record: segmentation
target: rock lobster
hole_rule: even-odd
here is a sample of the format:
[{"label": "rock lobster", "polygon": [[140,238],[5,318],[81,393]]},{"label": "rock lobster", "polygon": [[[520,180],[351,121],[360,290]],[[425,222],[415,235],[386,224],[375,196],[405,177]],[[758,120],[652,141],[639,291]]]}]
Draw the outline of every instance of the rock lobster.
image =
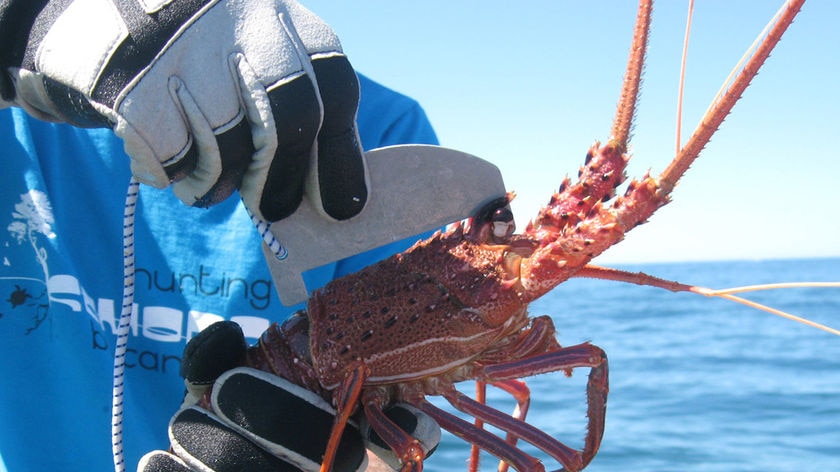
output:
[{"label": "rock lobster", "polygon": [[[624,183],[629,136],[639,91],[653,1],[640,2],[631,53],[609,141],[591,146],[575,183],[568,178],[522,234],[514,234],[509,194],[472,218],[453,225],[403,252],[314,292],[305,311],[281,325],[273,325],[250,352],[249,364],[278,374],[333,401],[338,411],[321,470],[330,470],[340,436],[351,415],[360,408],[376,433],[396,452],[406,470],[421,470],[425,452],[420,444],[383,413],[383,408],[395,402],[410,403],[433,418],[444,428],[520,471],[544,470],[541,462],[515,446],[518,438],[534,445],[572,472],[583,469],[597,453],[603,432],[608,389],[607,354],[591,343],[563,347],[556,341],[554,324],[548,316],[528,317],[527,305],[571,277],[606,278],[682,291],[688,287],[641,274],[630,274],[588,264],[669,201],[671,191],[722,122],[805,1],[792,2],[722,98],[715,105],[663,174],[630,181],[623,196],[616,196],[616,189]],[[548,372],[567,372],[582,366],[590,369],[587,385],[587,434],[581,451],[573,449],[523,421],[529,400],[526,386],[517,379]],[[512,394],[519,401],[518,415],[505,415],[455,390],[454,383],[465,380],[493,384]],[[504,440],[427,402],[425,395],[441,395],[457,409],[508,433]]]}]

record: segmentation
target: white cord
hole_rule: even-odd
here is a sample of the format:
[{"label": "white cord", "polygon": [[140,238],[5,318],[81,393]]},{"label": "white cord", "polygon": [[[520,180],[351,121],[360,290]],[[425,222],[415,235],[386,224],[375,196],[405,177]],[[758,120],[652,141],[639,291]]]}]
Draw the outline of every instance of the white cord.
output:
[{"label": "white cord", "polygon": [[258,217],[246,206],[245,208],[258,232],[267,246],[278,260],[284,260],[288,255],[288,251],[274,236],[270,229],[271,223],[268,223],[262,220]]},{"label": "white cord", "polygon": [[[112,449],[115,472],[125,472],[125,463],[123,443],[123,421],[125,370],[125,360],[133,310],[135,287],[135,268],[134,235],[136,207],[139,189],[139,183],[132,176],[127,190],[125,204],[123,222],[123,294],[122,309],[116,333],[116,337],[113,368],[112,417],[111,423],[112,439]],[[263,221],[248,210],[252,221],[264,241],[275,256],[280,260],[285,259],[288,254],[287,250],[279,243],[270,231],[270,224]]]},{"label": "white cord", "polygon": [[134,302],[134,278],[135,274],[134,233],[134,225],[136,205],[139,189],[139,184],[132,176],[127,190],[125,204],[123,222],[123,258],[124,272],[122,309],[116,334],[113,370],[112,417],[111,429],[112,433],[112,448],[115,472],[125,472],[125,463],[123,445],[123,419],[125,368],[125,359]]}]

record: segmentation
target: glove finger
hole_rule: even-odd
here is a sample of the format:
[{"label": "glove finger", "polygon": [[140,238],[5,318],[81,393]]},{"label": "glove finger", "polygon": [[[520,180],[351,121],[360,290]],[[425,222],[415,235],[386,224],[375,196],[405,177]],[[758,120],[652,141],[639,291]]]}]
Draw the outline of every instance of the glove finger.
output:
[{"label": "glove finger", "polygon": [[312,64],[321,100],[323,104],[324,116],[317,142],[317,155],[314,167],[314,187],[310,195],[321,209],[328,215],[338,221],[353,217],[363,209],[368,196],[368,176],[363,152],[356,125],[356,118],[360,95],[357,75],[345,55],[333,55],[312,60]]},{"label": "glove finger", "polygon": [[215,136],[221,167],[218,177],[210,188],[203,194],[196,192],[196,196],[192,206],[202,208],[207,208],[226,199],[240,187],[243,178],[251,161],[254,149],[251,139],[250,129],[244,120],[237,117],[238,122],[225,130],[217,132]]},{"label": "glove finger", "polygon": [[[238,24],[232,21],[229,2],[213,2],[202,6],[180,2],[166,2],[155,14],[140,13],[136,7],[120,6],[121,13],[135,19],[130,24],[130,41],[125,41],[108,64],[93,96],[98,101],[112,108],[116,116],[114,130],[125,142],[126,151],[132,159],[132,172],[142,182],[163,188],[173,182],[181,182],[176,187],[178,197],[189,205],[208,203],[229,192],[231,185],[224,185],[221,192],[211,190],[221,172],[222,165],[219,149],[226,147],[226,143],[218,143],[216,136],[234,128],[243,119],[235,78],[231,75],[221,48],[228,44],[235,44]],[[250,140],[238,137],[223,140],[246,146],[250,145]],[[198,168],[206,174],[187,182],[182,182]],[[251,156],[247,150],[240,152],[246,166]],[[189,109],[185,109],[184,92],[189,89]]]},{"label": "glove finger", "polygon": [[197,398],[201,396],[206,388],[212,384],[222,373],[241,364],[247,349],[247,345],[242,329],[237,323],[230,321],[219,321],[202,330],[187,343],[183,353],[180,374],[186,381],[187,386],[191,393]]},{"label": "glove finger", "polygon": [[225,199],[237,189],[250,163],[254,150],[250,129],[245,120],[242,112],[226,125],[214,130],[182,81],[175,76],[169,79],[171,93],[181,109],[189,128],[190,142],[186,155],[171,166],[165,166],[166,173],[172,181],[184,176],[174,184],[174,192],[181,200],[190,205],[203,208],[208,207]]},{"label": "glove finger", "polygon": [[[223,374],[214,385],[211,402],[215,413],[249,438],[274,454],[298,465],[305,470],[318,470],[334,423],[335,411],[319,396],[274,375],[248,368],[238,368]],[[354,425],[347,425],[339,445],[334,467],[338,471],[354,471],[363,470],[367,463],[365,448],[358,430]]]},{"label": "glove finger", "polygon": [[[124,122],[116,131],[126,142],[126,149],[134,161],[132,169],[140,181],[161,187],[177,180],[176,195],[189,205],[208,206],[225,198],[239,186],[246,171],[252,175],[260,173],[263,181],[276,147],[276,137],[268,139],[260,133],[275,135],[268,101],[254,105],[250,96],[296,76],[304,70],[297,52],[297,45],[278,17],[274,2],[250,2],[247,8],[236,2],[213,2],[183,22],[183,28],[174,39],[161,47],[161,51],[150,66],[115,105],[118,118]],[[250,57],[255,72],[252,86],[244,85],[232,60],[238,57]],[[172,100],[160,100],[159,91],[171,86],[173,76],[181,83]],[[252,159],[262,148],[267,152],[255,172],[251,172]],[[256,115],[246,108],[255,106],[264,109]],[[251,209],[256,210],[258,199],[252,199]],[[187,89],[190,99],[183,98]],[[160,165],[168,166],[166,173]]]},{"label": "glove finger", "polygon": [[280,471],[299,472],[298,468],[270,454],[226,425],[218,418],[206,411],[195,407],[180,410],[170,422],[169,433],[173,451],[187,464],[194,469],[217,472],[250,471]]},{"label": "glove finger", "polygon": [[[337,35],[326,23],[296,2],[282,1],[278,3],[279,17],[301,63],[301,75],[278,86],[267,86],[271,112],[274,118],[277,141],[276,153],[272,156],[255,157],[255,161],[264,163],[251,166],[254,173],[265,172],[265,159],[270,158],[271,164],[264,178],[245,178],[242,191],[246,204],[254,210],[253,202],[259,200],[257,211],[264,221],[276,221],[291,215],[298,207],[305,191],[317,210],[326,216],[338,220],[350,218],[361,211],[367,199],[367,173],[355,123],[359,99],[358,78],[343,53]],[[257,113],[248,113],[253,127],[266,120]],[[242,90],[251,91],[256,87],[249,84],[249,73],[245,70]],[[304,177],[308,174],[307,188],[304,190]],[[249,101],[260,102],[245,96],[246,105]],[[317,151],[313,153],[317,135]]]},{"label": "glove finger", "polygon": [[[311,82],[314,99],[319,103],[319,119],[323,117],[318,134],[317,146],[311,149],[306,162],[297,161],[307,166],[308,173],[306,193],[316,209],[323,215],[338,220],[345,219],[358,213],[365,202],[358,205],[360,194],[363,201],[367,194],[354,189],[347,189],[343,182],[359,182],[358,167],[348,164],[360,160],[362,152],[355,131],[355,118],[359,97],[358,84],[352,67],[334,71],[344,73],[332,76],[333,71],[328,71],[325,75],[328,96],[324,95],[313,59],[339,57],[346,62],[338,37],[329,25],[297,2],[279,0],[277,4],[279,18],[291,38],[305,74]],[[290,143],[283,142],[282,137],[294,139],[294,127],[282,126],[278,125],[278,136],[282,138],[261,197],[260,208],[271,222],[289,215],[295,211],[300,193],[296,193],[292,204],[283,206],[284,189],[288,184],[283,178],[286,172],[278,161],[278,157]],[[272,113],[276,117],[284,112],[285,97],[272,101]],[[332,139],[323,141],[324,125],[331,127],[328,133],[331,137],[344,134],[344,144]],[[319,155],[328,154],[332,158],[323,160],[325,168],[319,167]],[[330,187],[321,187],[319,175],[325,175]],[[351,194],[351,208],[346,208],[347,194]],[[322,188],[330,188],[330,193],[322,193]],[[353,130],[349,134],[343,133],[347,129]],[[293,175],[294,180],[303,176]],[[315,136],[306,136],[314,141]],[[323,150],[314,151],[323,145]],[[349,102],[349,107],[341,106]]]},{"label": "glove finger", "polygon": [[342,54],[342,50],[339,38],[333,29],[319,17],[299,3],[294,1],[278,0],[278,8],[281,18],[286,26],[297,38],[302,46],[301,57]]},{"label": "glove finger", "polygon": [[293,213],[299,206],[305,191],[304,186],[314,150],[314,145],[321,119],[321,106],[314,86],[309,76],[301,75],[292,81],[267,92],[275,122],[277,139],[277,148],[269,168],[259,202],[259,209],[266,220],[272,222],[285,218]]},{"label": "glove finger", "polygon": [[174,455],[164,451],[152,451],[141,458],[138,464],[137,471],[140,472],[191,472],[190,467],[179,458]]},{"label": "glove finger", "polygon": [[304,193],[304,185],[315,141],[321,121],[321,105],[312,79],[302,71],[266,87],[262,85],[257,74],[243,56],[232,57],[232,64],[240,78],[240,88],[247,118],[250,124],[255,149],[252,161],[240,190],[246,205],[262,219],[271,222],[282,219],[292,214],[299,206]]}]

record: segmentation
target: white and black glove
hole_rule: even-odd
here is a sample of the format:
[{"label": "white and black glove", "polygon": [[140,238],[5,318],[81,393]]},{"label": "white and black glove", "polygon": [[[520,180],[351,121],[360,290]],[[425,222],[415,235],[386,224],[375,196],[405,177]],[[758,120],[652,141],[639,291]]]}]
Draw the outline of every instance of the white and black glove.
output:
[{"label": "white and black glove", "polygon": [[214,205],[239,188],[245,204],[261,219],[274,222],[293,213],[305,194],[331,218],[342,220],[353,216],[363,209],[367,196],[366,169],[355,121],[359,95],[358,80],[332,28],[293,0],[5,0],[0,3],[0,106],[19,106],[41,119],[65,122],[82,127],[110,127],[121,138],[132,161],[132,172],[140,182],[163,188],[173,182],[176,195],[187,204],[202,207]]},{"label": "white and black glove", "polygon": [[[333,424],[334,412],[322,398],[279,377],[250,368],[237,368],[226,372],[213,384],[212,409],[197,405],[184,406],[172,418],[169,424],[170,451],[153,451],[145,455],[138,465],[138,472],[212,471],[216,472],[237,471],[317,471]],[[338,472],[365,471],[368,465],[365,447],[358,429],[349,425],[343,435],[336,458],[334,470]]]},{"label": "white and black glove", "polygon": [[[319,395],[272,374],[246,367],[238,367],[246,356],[247,346],[240,327],[232,322],[218,322],[205,329],[189,342],[184,352],[181,371],[190,392],[184,406],[173,417],[169,425],[170,451],[151,451],[141,459],[137,472],[236,471],[317,471],[333,425],[335,410]],[[398,458],[366,424],[360,429],[352,422],[344,431],[334,466],[335,471],[362,471],[373,465],[378,470],[399,468]],[[419,440],[429,455],[440,441],[440,428],[430,417],[409,405],[397,404],[386,410],[386,414],[404,430]],[[372,450],[376,455],[368,455],[366,449]],[[211,385],[210,395],[204,395]]]}]

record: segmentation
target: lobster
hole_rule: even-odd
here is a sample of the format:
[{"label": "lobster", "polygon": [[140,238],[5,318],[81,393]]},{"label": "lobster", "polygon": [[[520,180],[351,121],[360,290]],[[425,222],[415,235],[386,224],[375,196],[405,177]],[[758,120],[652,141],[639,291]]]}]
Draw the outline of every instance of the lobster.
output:
[{"label": "lobster", "polygon": [[[515,446],[520,438],[559,462],[564,470],[577,471],[586,467],[598,451],[603,435],[608,391],[608,363],[605,351],[590,343],[562,347],[556,339],[554,323],[549,316],[529,317],[527,305],[571,277],[594,277],[654,286],[679,291],[690,287],[641,274],[632,274],[591,265],[590,261],[616,243],[668,202],[675,185],[711,138],[805,1],[792,1],[725,94],[713,107],[690,139],[662,174],[630,181],[621,197],[615,190],[624,183],[630,133],[639,91],[653,0],[641,0],[618,109],[608,142],[591,146],[575,183],[568,178],[521,234],[515,234],[510,204],[513,194],[494,202],[470,219],[452,225],[403,252],[314,291],[305,310],[280,325],[272,325],[249,352],[248,363],[288,379],[333,401],[337,414],[323,460],[322,471],[330,470],[345,425],[358,410],[402,462],[402,470],[422,470],[425,453],[421,444],[385,415],[382,409],[398,401],[411,404],[437,421],[440,426],[521,471],[545,470],[541,462]],[[590,368],[587,383],[587,433],[581,450],[575,450],[524,421],[529,399],[522,378],[548,372],[571,372],[576,368]],[[518,413],[506,415],[458,391],[453,384],[466,380],[495,385],[512,394],[519,404]],[[474,425],[433,405],[425,397],[439,394],[458,410],[477,419]],[[505,440],[480,427],[486,422],[507,433]]]}]

